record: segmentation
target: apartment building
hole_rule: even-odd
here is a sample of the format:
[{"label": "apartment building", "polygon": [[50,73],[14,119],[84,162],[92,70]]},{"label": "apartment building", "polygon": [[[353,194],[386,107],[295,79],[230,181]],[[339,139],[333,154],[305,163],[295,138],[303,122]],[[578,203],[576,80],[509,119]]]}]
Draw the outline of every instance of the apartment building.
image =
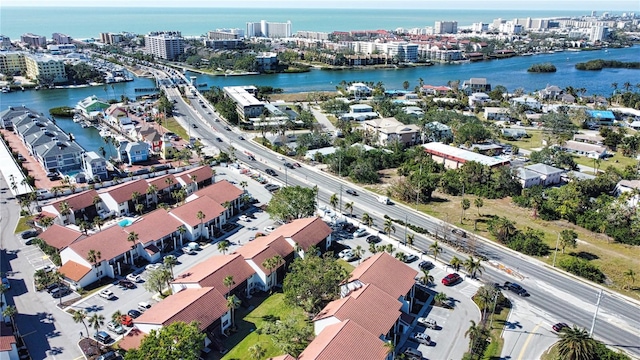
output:
[{"label": "apartment building", "polygon": [[49,55],[39,54],[29,54],[25,56],[26,74],[28,78],[38,80],[39,82],[52,83],[59,83],[68,81],[64,65],[64,61]]},{"label": "apartment building", "polygon": [[458,25],[457,21],[436,21],[434,27],[434,34],[456,34],[457,32]]},{"label": "apartment building", "polygon": [[254,86],[233,86],[231,87],[224,87],[223,90],[226,96],[232,99],[236,104],[237,112],[241,120],[246,121],[253,117],[258,117],[264,112],[264,104],[255,97],[257,93],[257,88]]},{"label": "apartment building", "polygon": [[121,34],[107,33],[100,33],[100,38],[102,43],[105,44],[115,44],[119,43],[123,41],[123,35]]},{"label": "apartment building", "polygon": [[182,37],[180,32],[153,32],[145,35],[145,52],[166,60],[174,60],[184,52],[184,40]]},{"label": "apartment building", "polygon": [[251,37],[284,38],[291,37],[292,35],[292,25],[290,20],[285,23],[266,22],[266,20],[262,20],[259,22],[246,22],[246,37]]},{"label": "apartment building", "polygon": [[26,33],[26,34],[21,35],[21,42],[35,48],[42,48],[46,47],[46,37],[43,36],[30,33]]},{"label": "apartment building", "polygon": [[0,47],[4,49],[10,48],[12,45],[11,41],[9,37],[4,35],[0,35]]},{"label": "apartment building", "polygon": [[67,44],[71,44],[73,39],[69,36],[65,34],[59,33],[53,33],[52,36],[53,41],[57,44],[60,45]]},{"label": "apartment building", "polygon": [[0,52],[0,73],[5,74],[11,74],[18,73],[26,69],[26,66],[24,53],[20,52]]}]

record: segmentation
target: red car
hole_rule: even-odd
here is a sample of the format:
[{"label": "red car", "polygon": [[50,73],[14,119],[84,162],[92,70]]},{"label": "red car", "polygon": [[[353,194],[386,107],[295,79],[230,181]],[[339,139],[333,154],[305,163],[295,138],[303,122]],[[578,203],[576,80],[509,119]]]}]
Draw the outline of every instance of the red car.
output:
[{"label": "red car", "polygon": [[461,278],[459,274],[455,273],[452,273],[447,275],[441,280],[442,284],[446,286],[450,286],[456,284]]},{"label": "red car", "polygon": [[557,323],[552,326],[552,329],[556,332],[560,332],[564,329],[569,327],[569,325],[565,323]]}]

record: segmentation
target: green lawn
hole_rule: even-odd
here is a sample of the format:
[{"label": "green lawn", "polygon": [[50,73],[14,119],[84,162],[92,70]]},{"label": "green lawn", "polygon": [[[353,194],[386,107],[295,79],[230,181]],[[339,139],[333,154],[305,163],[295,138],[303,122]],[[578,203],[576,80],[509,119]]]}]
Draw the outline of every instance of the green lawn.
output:
[{"label": "green lawn", "polygon": [[173,118],[169,118],[165,121],[163,121],[162,125],[169,131],[174,133],[183,139],[187,140],[188,142],[189,138],[187,131]]},{"label": "green lawn", "polygon": [[[638,162],[632,158],[623,156],[621,152],[616,152],[614,156],[606,159],[605,161],[603,158],[598,166],[599,170],[603,171],[610,166],[612,166],[619,170],[623,170],[627,165],[636,166]],[[593,168],[596,164],[594,163],[594,159],[586,157],[574,157],[575,162],[578,164],[591,167]]]},{"label": "green lawn", "polygon": [[541,130],[531,130],[527,129],[527,134],[531,136],[528,138],[523,138],[519,140],[501,140],[505,143],[517,146],[522,149],[536,149],[542,147],[543,134]]},{"label": "green lawn", "polygon": [[267,315],[278,317],[282,319],[293,317],[302,322],[306,321],[306,317],[302,309],[297,307],[292,307],[285,304],[283,293],[275,293],[267,298],[248,314],[245,309],[241,309],[236,312],[236,324],[238,328],[237,332],[225,340],[225,344],[230,350],[222,359],[230,360],[233,359],[247,359],[249,353],[248,349],[255,344],[259,342],[265,350],[264,358],[283,355],[283,352],[275,346],[269,335],[263,334],[260,335],[254,331],[260,328],[264,322],[263,317]]},{"label": "green lawn", "polygon": [[33,216],[23,216],[22,218],[21,216],[17,224],[15,231],[16,234],[30,229],[32,228],[26,223],[31,220],[32,220]]},{"label": "green lawn", "polygon": [[349,273],[350,273],[354,270],[355,266],[353,265],[352,265],[344,260],[340,259],[338,259],[337,262]]}]

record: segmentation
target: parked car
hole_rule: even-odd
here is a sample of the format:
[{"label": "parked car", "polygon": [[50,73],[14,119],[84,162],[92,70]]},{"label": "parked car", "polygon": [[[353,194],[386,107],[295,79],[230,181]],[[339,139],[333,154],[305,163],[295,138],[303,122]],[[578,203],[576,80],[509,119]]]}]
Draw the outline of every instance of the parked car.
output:
[{"label": "parked car", "polygon": [[239,218],[240,222],[241,221],[247,222],[250,221],[249,217],[245,215],[241,215]]},{"label": "parked car", "polygon": [[433,268],[434,268],[434,264],[432,262],[428,261],[425,260],[425,261],[420,262],[418,266],[419,266],[420,269],[425,270],[429,270]]},{"label": "parked car", "polygon": [[275,231],[276,227],[272,225],[270,226],[265,226],[263,230],[268,233]]},{"label": "parked car", "polygon": [[437,324],[435,320],[426,318],[424,317],[419,317],[417,320],[417,322],[431,329],[435,329],[437,328]]},{"label": "parked car", "polygon": [[22,239],[30,239],[37,236],[38,234],[39,233],[35,230],[31,229],[32,230],[27,230],[22,232],[20,235]]},{"label": "parked car", "polygon": [[346,249],[345,249],[339,252],[338,255],[339,258],[343,258],[345,255],[350,254],[352,253],[352,249],[348,248]]},{"label": "parked car", "polygon": [[350,195],[354,196],[358,196],[358,194],[355,190],[351,189],[346,189],[345,192]]},{"label": "parked car", "polygon": [[60,284],[58,283],[54,283],[49,285],[44,289],[49,293],[52,293],[54,290],[60,287]]},{"label": "parked car", "polygon": [[355,253],[351,252],[342,257],[342,259],[345,261],[350,262],[358,259],[358,257]]},{"label": "parked car", "polygon": [[127,289],[134,289],[137,287],[132,281],[128,280],[120,280],[118,283],[119,286],[124,288]]},{"label": "parked car", "polygon": [[447,275],[441,280],[442,284],[446,286],[450,286],[455,284],[461,280],[461,278],[459,274],[455,273],[452,273]]},{"label": "parked car", "polygon": [[135,319],[139,317],[142,313],[140,311],[133,309],[131,310],[129,310],[127,314],[129,316],[133,319]]},{"label": "parked car", "polygon": [[142,278],[138,275],[133,273],[126,275],[126,279],[132,282],[137,283],[141,282],[142,280]]},{"label": "parked car", "polygon": [[106,353],[97,358],[97,360],[115,360],[119,358],[119,356],[116,352],[112,351],[110,351]]},{"label": "parked car", "polygon": [[3,286],[7,289],[10,289],[11,287],[9,279],[5,277],[2,277],[2,278],[1,282]]},{"label": "parked car", "polygon": [[405,254],[404,259],[403,257],[403,262],[408,263],[414,262],[414,261],[418,260],[418,256],[417,256],[414,254]]},{"label": "parked car", "polygon": [[367,233],[366,229],[364,228],[358,228],[353,234],[354,238],[362,237],[366,235]]},{"label": "parked car", "polygon": [[123,326],[119,324],[112,321],[107,324],[107,329],[119,335],[124,333],[126,331]]},{"label": "parked car", "polygon": [[430,336],[422,332],[416,332],[412,334],[412,339],[422,344],[429,345],[430,345],[431,341]]},{"label": "parked car", "polygon": [[115,295],[112,291],[108,289],[105,289],[99,292],[99,296],[108,300],[110,300],[115,299]]},{"label": "parked car", "polygon": [[367,237],[366,240],[367,243],[379,243],[381,240],[381,238],[375,235],[371,235]]},{"label": "parked car", "polygon": [[508,281],[504,283],[503,288],[515,293],[520,296],[523,297],[529,296],[529,294],[523,287],[516,283],[508,282]]},{"label": "parked car", "polygon": [[160,269],[162,265],[158,263],[152,263],[154,264],[149,264],[145,266],[145,269],[148,270],[155,270]]},{"label": "parked car", "polygon": [[189,255],[195,255],[196,253],[196,251],[189,247],[183,247],[182,250],[183,253]]},{"label": "parked car", "polygon": [[557,323],[552,326],[553,331],[557,332],[561,332],[564,329],[569,327],[569,325],[565,323]]},{"label": "parked car", "polygon": [[152,305],[147,302],[139,302],[138,305],[137,309],[143,312],[149,309],[151,306]]},{"label": "parked car", "polygon": [[403,354],[407,360],[422,360],[422,352],[416,349],[408,347],[403,352]]},{"label": "parked car", "polygon": [[103,331],[99,331],[93,335],[95,336],[94,337],[97,341],[102,343],[105,344],[111,343],[113,340],[109,334]]},{"label": "parked car", "polygon": [[51,293],[52,297],[56,299],[61,298],[69,294],[70,294],[71,290],[67,287],[61,286],[51,291]]},{"label": "parked car", "polygon": [[129,315],[122,315],[121,318],[121,323],[123,326],[132,327],[133,325],[133,318]]}]

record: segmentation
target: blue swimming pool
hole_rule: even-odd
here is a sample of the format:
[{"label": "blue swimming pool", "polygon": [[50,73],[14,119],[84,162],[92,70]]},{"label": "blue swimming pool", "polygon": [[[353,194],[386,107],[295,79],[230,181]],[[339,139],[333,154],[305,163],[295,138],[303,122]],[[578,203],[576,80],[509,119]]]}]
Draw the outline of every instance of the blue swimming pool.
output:
[{"label": "blue swimming pool", "polygon": [[132,224],[134,220],[127,218],[124,219],[118,222],[118,225],[121,227],[126,227]]}]

